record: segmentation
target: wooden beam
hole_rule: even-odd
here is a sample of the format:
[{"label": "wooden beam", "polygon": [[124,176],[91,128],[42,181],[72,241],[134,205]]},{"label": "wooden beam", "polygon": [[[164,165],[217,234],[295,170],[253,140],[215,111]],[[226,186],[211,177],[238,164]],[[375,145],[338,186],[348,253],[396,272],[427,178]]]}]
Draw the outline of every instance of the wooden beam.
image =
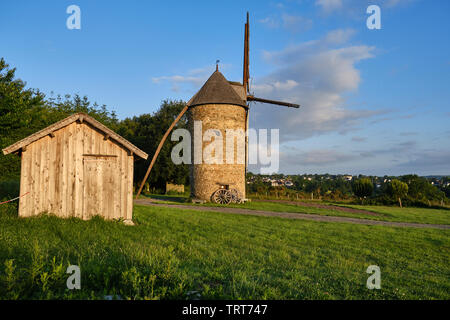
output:
[{"label": "wooden beam", "polygon": [[109,139],[110,137],[109,133],[108,135],[107,133],[104,137],[104,139],[105,141]]},{"label": "wooden beam", "polygon": [[245,25],[244,42],[244,51],[243,72],[243,85],[246,92],[248,92],[249,88],[248,84],[249,82],[249,14],[247,11],[247,20]]},{"label": "wooden beam", "polygon": [[141,183],[141,185],[136,196],[137,200],[139,196],[150,173],[153,166],[161,150],[163,145],[169,134],[173,128],[178,122],[188,109],[189,105],[190,104],[187,104],[173,122],[168,129],[161,140],[153,157],[146,173],[144,178]]},{"label": "wooden beam", "polygon": [[49,135],[52,139],[53,138],[55,137],[55,134],[52,132],[50,132]]},{"label": "wooden beam", "polygon": [[278,105],[295,108],[299,108],[300,106],[301,105],[285,102],[272,100],[260,98],[255,97],[251,95],[248,95],[247,97],[247,101],[252,101],[266,103]]}]

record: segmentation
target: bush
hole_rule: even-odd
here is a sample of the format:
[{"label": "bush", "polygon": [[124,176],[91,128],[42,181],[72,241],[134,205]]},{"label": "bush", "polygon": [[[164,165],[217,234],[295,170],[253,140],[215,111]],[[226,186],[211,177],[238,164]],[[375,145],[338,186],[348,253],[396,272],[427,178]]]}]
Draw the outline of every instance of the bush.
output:
[{"label": "bush", "polygon": [[402,182],[396,179],[393,179],[390,183],[387,188],[387,193],[396,199],[398,199],[399,205],[401,207],[402,207],[402,203],[401,198],[405,198],[407,196],[408,192],[408,184],[404,182]]},{"label": "bush", "polygon": [[[20,189],[20,185],[19,181],[13,180],[11,181],[4,181],[0,182],[0,202],[6,201],[19,196]],[[18,209],[18,200],[8,203],[0,204],[0,215],[9,215],[13,216],[17,215]]]},{"label": "bush", "polygon": [[[0,206],[0,216],[8,215],[11,216],[17,216],[18,210],[18,206],[17,202],[10,202],[12,203],[8,203],[2,204]],[[1,202],[5,200],[0,201]]]},{"label": "bush", "polygon": [[353,191],[357,197],[361,198],[365,198],[371,196],[373,192],[373,184],[371,180],[367,178],[362,178],[360,179],[355,181],[352,186]]}]

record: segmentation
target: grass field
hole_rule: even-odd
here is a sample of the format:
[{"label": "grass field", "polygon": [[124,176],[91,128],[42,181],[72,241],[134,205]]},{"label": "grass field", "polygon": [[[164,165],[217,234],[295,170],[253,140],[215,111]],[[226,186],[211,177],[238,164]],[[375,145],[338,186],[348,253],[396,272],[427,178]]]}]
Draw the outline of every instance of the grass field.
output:
[{"label": "grass field", "polygon": [[[207,203],[202,206],[221,206],[243,208],[247,209],[295,213],[318,214],[323,215],[359,218],[384,221],[420,223],[431,224],[441,224],[450,225],[450,210],[445,208],[437,209],[407,207],[401,208],[397,207],[377,206],[345,205],[344,207],[355,208],[376,213],[379,215],[370,215],[362,213],[352,213],[335,210],[317,208],[300,206],[286,203],[270,202],[265,202],[254,200],[243,204],[235,204],[223,205]],[[165,203],[177,203],[182,202],[185,204],[192,204],[187,202],[187,197],[182,196],[152,195],[150,197],[155,199],[159,199]],[[344,206],[340,204],[336,206]]]},{"label": "grass field", "polygon": [[[184,299],[198,296],[204,299],[450,299],[450,235],[448,230],[385,227],[308,221],[139,206],[135,206],[134,219],[137,225],[132,227],[116,222],[108,222],[98,218],[88,221],[73,219],[65,220],[50,216],[22,219],[10,214],[0,214],[0,299],[22,298],[28,299],[83,298],[101,299],[106,295],[118,295],[126,299]],[[71,263],[81,267],[81,290],[66,290],[66,269]],[[381,269],[381,290],[368,290],[365,285],[369,275],[365,272],[369,265],[378,265]]]}]

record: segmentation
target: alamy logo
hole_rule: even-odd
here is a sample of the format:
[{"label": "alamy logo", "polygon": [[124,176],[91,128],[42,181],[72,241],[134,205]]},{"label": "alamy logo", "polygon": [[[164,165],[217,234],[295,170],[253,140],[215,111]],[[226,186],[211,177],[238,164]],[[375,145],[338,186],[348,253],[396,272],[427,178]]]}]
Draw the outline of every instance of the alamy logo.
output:
[{"label": "alamy logo", "polygon": [[377,30],[381,29],[381,10],[379,6],[377,5],[369,5],[366,11],[367,14],[371,14],[367,19],[366,24],[368,29],[373,30],[373,29],[377,29]]},{"label": "alamy logo", "polygon": [[381,274],[380,267],[375,265],[372,265],[367,268],[366,273],[371,274],[372,274],[367,280],[366,286],[367,285],[368,290],[377,289],[381,289]]},{"label": "alamy logo", "polygon": [[67,288],[71,290],[76,289],[81,289],[81,274],[80,267],[76,265],[71,265],[67,268],[66,272],[67,274],[71,274],[68,278],[66,282]]},{"label": "alamy logo", "polygon": [[270,143],[269,145],[268,129],[259,129],[261,130],[250,129],[246,132],[241,129],[226,129],[225,132],[215,129],[208,129],[203,132],[202,121],[194,121],[193,128],[193,138],[191,132],[185,129],[178,129],[173,132],[171,136],[171,141],[181,141],[172,148],[171,158],[174,164],[245,164],[245,159],[246,153],[245,148],[246,142],[248,146],[248,164],[261,166],[260,170],[261,174],[269,174],[278,172],[279,168],[279,129],[270,129]]},{"label": "alamy logo", "polygon": [[68,14],[72,14],[67,18],[66,22],[66,25],[69,30],[77,29],[81,29],[81,11],[79,6],[75,5],[71,5],[67,7],[66,12]]}]

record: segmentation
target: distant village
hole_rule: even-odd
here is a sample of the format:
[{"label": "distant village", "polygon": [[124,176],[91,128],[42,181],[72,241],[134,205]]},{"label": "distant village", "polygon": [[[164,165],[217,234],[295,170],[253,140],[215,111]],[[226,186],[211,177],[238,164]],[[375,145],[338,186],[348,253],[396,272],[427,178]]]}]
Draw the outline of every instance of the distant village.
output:
[{"label": "distant village", "polygon": [[[360,175],[351,175],[343,174],[345,175],[317,174],[311,174],[285,175],[281,174],[267,175],[262,175],[249,173],[247,177],[247,184],[251,184],[257,182],[262,182],[267,183],[274,187],[278,186],[293,187],[294,185],[293,180],[300,178],[308,181],[319,180],[344,180],[350,182],[355,179],[358,179],[366,176]],[[427,179],[431,184],[437,187],[450,187],[450,176],[424,176],[423,178]],[[391,182],[396,176],[385,176],[381,177],[377,176],[368,176],[374,183],[376,187],[381,187],[381,184]]]},{"label": "distant village", "polygon": [[[249,173],[247,175],[247,189],[251,192],[268,192],[271,190],[284,190],[287,192],[296,192],[313,193],[318,196],[334,194],[337,192],[339,196],[352,195],[352,183],[362,178],[369,178],[373,183],[374,194],[382,194],[392,180],[398,179],[406,182],[415,189],[423,189],[424,187],[430,191],[434,190],[441,191],[448,197],[450,197],[450,176],[429,176],[419,177],[416,175],[406,175],[398,177],[394,176],[370,176],[343,174],[336,175],[330,174],[309,174],[287,175],[282,174],[264,175]],[[412,179],[416,182],[411,184]],[[418,192],[418,190],[410,190]]]}]

